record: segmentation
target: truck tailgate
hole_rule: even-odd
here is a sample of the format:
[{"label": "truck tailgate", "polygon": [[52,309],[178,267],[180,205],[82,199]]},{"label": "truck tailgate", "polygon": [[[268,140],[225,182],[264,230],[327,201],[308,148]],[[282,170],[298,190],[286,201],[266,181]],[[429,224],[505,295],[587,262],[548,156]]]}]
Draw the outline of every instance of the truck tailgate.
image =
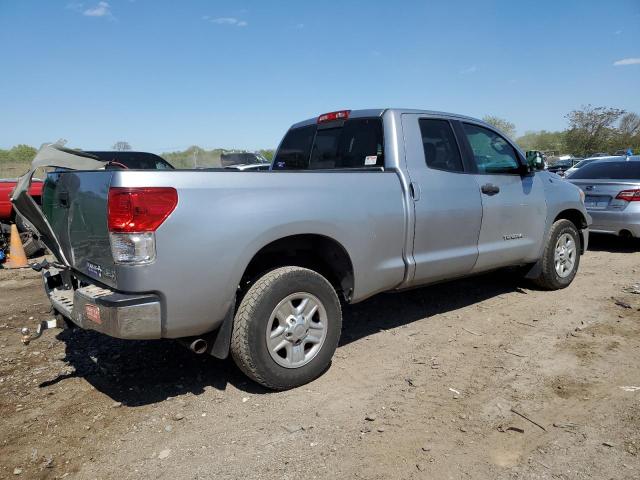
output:
[{"label": "truck tailgate", "polygon": [[67,260],[74,269],[107,285],[115,287],[116,283],[114,264],[111,252],[107,220],[107,210],[108,192],[114,171],[102,170],[100,171],[69,171],[49,174],[43,190],[42,201],[42,211],[49,223]]}]

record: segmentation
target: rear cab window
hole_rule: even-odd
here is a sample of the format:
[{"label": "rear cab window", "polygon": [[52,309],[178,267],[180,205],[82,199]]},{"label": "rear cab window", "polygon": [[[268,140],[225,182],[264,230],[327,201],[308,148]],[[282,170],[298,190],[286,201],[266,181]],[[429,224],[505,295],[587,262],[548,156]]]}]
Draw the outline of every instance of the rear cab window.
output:
[{"label": "rear cab window", "polygon": [[382,120],[378,118],[352,118],[352,119],[333,121],[322,124],[304,126],[292,129],[287,133],[273,161],[273,170],[311,170],[352,169],[378,167],[384,167],[384,152]]}]

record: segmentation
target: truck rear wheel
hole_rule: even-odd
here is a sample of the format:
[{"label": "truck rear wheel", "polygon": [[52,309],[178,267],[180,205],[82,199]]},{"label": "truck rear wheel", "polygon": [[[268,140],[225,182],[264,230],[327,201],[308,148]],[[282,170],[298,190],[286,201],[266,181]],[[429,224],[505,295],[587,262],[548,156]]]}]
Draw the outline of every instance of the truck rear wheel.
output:
[{"label": "truck rear wheel", "polygon": [[580,237],[577,229],[573,223],[566,219],[562,219],[555,222],[551,227],[543,253],[541,260],[541,267],[539,275],[533,280],[539,287],[550,290],[562,289],[568,286],[573,280],[578,270],[580,259]]},{"label": "truck rear wheel", "polygon": [[324,277],[314,271],[299,267],[282,267],[266,273],[254,283],[242,299],[234,320],[231,347],[232,358],[242,371],[259,384],[274,390],[285,390],[306,384],[321,375],[327,368],[336,349],[341,332],[342,315],[339,300],[333,287]]}]

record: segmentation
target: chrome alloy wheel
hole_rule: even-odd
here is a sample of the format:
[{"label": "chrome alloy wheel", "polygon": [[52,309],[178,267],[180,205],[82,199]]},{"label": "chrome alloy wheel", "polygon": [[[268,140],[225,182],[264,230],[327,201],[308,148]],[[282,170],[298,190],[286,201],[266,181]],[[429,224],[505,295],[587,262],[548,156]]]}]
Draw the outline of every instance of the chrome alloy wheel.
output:
[{"label": "chrome alloy wheel", "polygon": [[567,233],[563,233],[558,239],[555,247],[554,262],[556,273],[562,278],[569,276],[572,272],[575,265],[577,252],[576,243],[573,237]]},{"label": "chrome alloy wheel", "polygon": [[267,322],[266,339],[267,348],[274,361],[279,365],[286,368],[299,368],[310,362],[320,351],[327,335],[328,319],[326,311],[320,300],[312,294],[304,292],[298,292],[288,296],[278,303]]}]

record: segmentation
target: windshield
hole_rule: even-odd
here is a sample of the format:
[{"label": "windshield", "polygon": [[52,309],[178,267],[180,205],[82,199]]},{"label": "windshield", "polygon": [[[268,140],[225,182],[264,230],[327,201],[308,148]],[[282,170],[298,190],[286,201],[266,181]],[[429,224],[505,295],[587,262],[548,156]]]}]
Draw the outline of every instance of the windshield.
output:
[{"label": "windshield", "polygon": [[301,127],[290,130],[283,140],[274,160],[273,170],[328,169],[360,168],[367,167],[384,166],[382,121],[378,118],[357,118],[348,120]]},{"label": "windshield", "polygon": [[575,172],[571,177],[573,179],[605,179],[628,180],[633,180],[640,181],[640,162],[636,161],[598,161],[586,165]]}]

